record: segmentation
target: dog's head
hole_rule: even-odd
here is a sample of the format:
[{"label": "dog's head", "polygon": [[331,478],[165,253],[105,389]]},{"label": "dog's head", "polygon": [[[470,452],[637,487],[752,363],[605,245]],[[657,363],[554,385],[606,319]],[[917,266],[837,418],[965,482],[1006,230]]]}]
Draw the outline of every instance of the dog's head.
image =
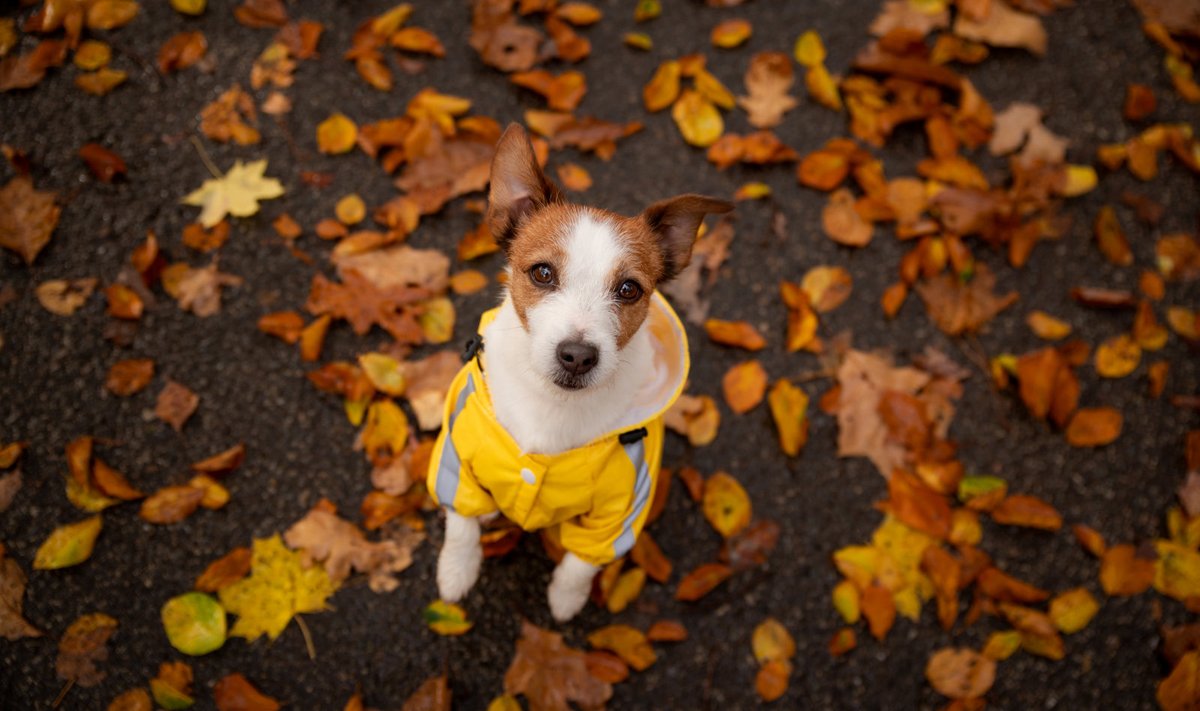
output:
[{"label": "dog's head", "polygon": [[620,367],[620,353],[644,323],[655,288],[679,273],[689,262],[697,230],[706,213],[727,213],[733,206],[727,202],[697,195],[684,195],[651,204],[640,216],[629,218],[602,209],[570,204],[542,171],[524,129],[513,123],[501,137],[492,164],[487,223],[509,259],[509,295],[529,340],[532,370],[542,379],[570,391],[600,386],[609,381]]}]

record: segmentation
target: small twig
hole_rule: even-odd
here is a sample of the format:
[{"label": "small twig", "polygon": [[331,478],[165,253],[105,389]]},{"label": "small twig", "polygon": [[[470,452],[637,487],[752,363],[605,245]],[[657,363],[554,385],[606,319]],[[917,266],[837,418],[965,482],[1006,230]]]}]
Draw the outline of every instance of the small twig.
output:
[{"label": "small twig", "polygon": [[73,687],[75,680],[71,677],[67,682],[52,703],[52,708],[58,708],[65,698],[65,697]]},{"label": "small twig", "polygon": [[316,653],[315,646],[312,639],[310,631],[302,617],[299,614],[295,615],[295,619],[303,635],[310,660],[316,661]]},{"label": "small twig", "polygon": [[201,159],[214,178],[220,180],[223,176],[217,168],[196,136],[192,134],[189,139],[197,151]]}]

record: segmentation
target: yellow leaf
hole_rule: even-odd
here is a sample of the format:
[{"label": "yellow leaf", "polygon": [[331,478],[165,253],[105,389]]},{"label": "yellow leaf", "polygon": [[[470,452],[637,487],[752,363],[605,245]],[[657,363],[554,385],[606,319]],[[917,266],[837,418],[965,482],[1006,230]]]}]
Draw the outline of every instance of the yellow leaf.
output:
[{"label": "yellow leaf", "polygon": [[170,644],[176,649],[183,653],[195,656],[206,654],[223,646],[226,638],[226,612],[213,596],[198,592],[190,592],[168,600],[161,609],[161,619]]},{"label": "yellow leaf", "polygon": [[809,69],[805,78],[806,87],[813,99],[822,105],[835,111],[841,111],[843,107],[842,101],[835,81],[823,64],[819,64]]},{"label": "yellow leaf", "polygon": [[171,7],[183,14],[196,16],[202,14],[205,9],[207,0],[170,0]]},{"label": "yellow leaf", "polygon": [[609,594],[605,604],[610,612],[614,614],[622,611],[639,596],[644,586],[646,578],[646,571],[639,567],[635,567],[620,575]]},{"label": "yellow leaf", "polygon": [[843,580],[833,589],[832,596],[834,606],[847,624],[854,624],[861,618],[860,595],[858,588],[850,580]]},{"label": "yellow leaf", "polygon": [[599,649],[605,649],[616,654],[630,666],[639,671],[643,671],[656,661],[656,654],[643,633],[638,629],[625,625],[610,625],[596,630],[588,635],[587,640],[592,647]]},{"label": "yellow leaf", "polygon": [[263,177],[268,161],[264,159],[245,164],[239,161],[222,177],[206,180],[200,188],[183,198],[182,202],[189,205],[203,207],[199,222],[207,229],[217,225],[227,214],[244,217],[256,214],[259,209],[258,200],[274,199],[284,194],[284,189],[277,179]]},{"label": "yellow leaf", "polygon": [[337,588],[322,566],[316,564],[304,569],[301,554],[287,548],[278,534],[270,538],[254,540],[250,575],[221,589],[218,595],[225,609],[240,616],[229,634],[253,641],[265,633],[272,640],[280,635],[295,614],[320,611],[326,608],[326,600]]},{"label": "yellow leaf", "polygon": [[672,116],[681,134],[688,144],[698,147],[707,147],[718,141],[724,130],[724,124],[719,112],[713,103],[697,91],[687,89],[675,103],[672,109]]},{"label": "yellow leaf", "polygon": [[60,527],[54,530],[40,546],[35,556],[33,567],[39,570],[57,569],[72,566],[86,561],[91,555],[95,541],[102,528],[101,516],[95,516],[79,522]]},{"label": "yellow leaf", "polygon": [[1006,660],[1021,648],[1021,632],[1014,630],[992,632],[982,651],[983,656],[996,661]]},{"label": "yellow leaf", "polygon": [[455,636],[464,634],[472,628],[473,623],[467,619],[467,615],[464,609],[459,605],[438,600],[428,605],[423,612],[423,619],[433,632],[445,636]]},{"label": "yellow leaf", "polygon": [[1095,355],[1095,366],[1098,374],[1103,377],[1110,378],[1119,378],[1127,376],[1136,369],[1140,361],[1142,349],[1134,339],[1128,334],[1120,334],[1105,341],[1098,346]]},{"label": "yellow leaf", "polygon": [[366,423],[363,432],[363,445],[369,458],[374,459],[379,450],[386,449],[394,456],[402,453],[408,441],[409,429],[408,422],[404,413],[397,404],[388,398],[371,404],[367,412]]},{"label": "yellow leaf", "polygon": [[407,386],[406,377],[399,361],[388,355],[376,352],[371,352],[359,356],[358,361],[364,373],[373,386],[379,391],[392,396],[402,396]]},{"label": "yellow leaf", "polygon": [[752,646],[756,660],[761,664],[772,661],[785,661],[793,657],[796,652],[796,646],[793,638],[783,625],[773,618],[769,617],[755,628],[752,635]]},{"label": "yellow leaf", "polygon": [[746,19],[732,18],[721,22],[715,26],[711,32],[710,38],[713,45],[720,48],[731,49],[739,46],[749,39],[752,33],[752,26]]},{"label": "yellow leaf", "polygon": [[1200,553],[1171,541],[1159,540],[1154,543],[1159,558],[1154,563],[1154,587],[1161,593],[1184,602],[1190,598],[1200,596]]},{"label": "yellow leaf", "polygon": [[739,187],[734,195],[734,200],[737,201],[760,199],[770,196],[772,192],[770,186],[765,183],[759,182],[748,182]]},{"label": "yellow leaf", "polygon": [[452,338],[455,319],[455,309],[452,302],[448,298],[438,297],[425,302],[422,306],[422,311],[418,317],[418,321],[427,343],[440,344],[448,342]]},{"label": "yellow leaf", "polygon": [[331,154],[342,154],[350,151],[356,143],[358,131],[357,126],[351,119],[339,112],[331,115],[317,126],[316,137],[318,148],[322,153]]},{"label": "yellow leaf", "polygon": [[793,53],[796,60],[799,64],[810,68],[824,63],[826,56],[826,50],[818,33],[814,30],[809,30],[798,37],[795,43]]},{"label": "yellow leaf", "polygon": [[1049,616],[1059,630],[1068,634],[1076,632],[1084,628],[1099,611],[1099,604],[1087,589],[1080,587],[1062,593],[1054,598],[1049,605]]},{"label": "yellow leaf", "polygon": [[702,504],[705,517],[717,532],[727,538],[736,534],[748,525],[752,517],[752,507],[749,497],[739,482],[727,473],[717,472],[706,480]]},{"label": "yellow leaf", "polygon": [[680,88],[681,64],[675,60],[668,60],[660,65],[651,79],[643,88],[643,100],[647,110],[653,112],[659,111],[671,105],[679,96]]},{"label": "yellow leaf", "polygon": [[809,399],[805,392],[786,379],[781,379],[772,387],[768,396],[768,403],[778,434],[780,445],[785,454],[789,456],[797,456],[807,441],[808,433],[807,407]]},{"label": "yellow leaf", "polygon": [[1096,187],[1098,180],[1095,170],[1092,166],[1080,165],[1068,165],[1058,192],[1067,197],[1075,197],[1087,193]]}]

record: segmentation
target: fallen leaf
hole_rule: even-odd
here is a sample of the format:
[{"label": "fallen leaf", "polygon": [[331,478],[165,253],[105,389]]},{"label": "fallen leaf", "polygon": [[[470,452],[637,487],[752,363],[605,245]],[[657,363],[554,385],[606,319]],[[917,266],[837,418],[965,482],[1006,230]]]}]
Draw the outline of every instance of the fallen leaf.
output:
[{"label": "fallen leaf", "polygon": [[[24,597],[27,581],[27,577],[16,561],[4,555],[4,551],[0,549],[0,636],[10,641],[31,637],[40,637],[43,633],[23,618]],[[14,473],[0,479],[0,490],[4,487],[5,480],[15,476],[19,485],[19,472]],[[0,511],[7,507],[0,505]],[[4,497],[0,494],[0,504]]]},{"label": "fallen leaf", "polygon": [[1055,531],[1060,529],[1062,525],[1062,517],[1053,506],[1035,497],[1027,495],[1009,495],[1001,503],[991,510],[992,519],[1001,524],[1027,527],[1050,531]]},{"label": "fallen leaf", "polygon": [[765,348],[766,342],[754,326],[744,321],[726,321],[715,319],[709,319],[704,322],[705,331],[714,342],[733,347],[737,347],[752,351],[757,351]]},{"label": "fallen leaf", "polygon": [[170,599],[163,606],[160,614],[163,626],[172,647],[185,654],[199,656],[219,649],[226,641],[226,613],[217,600],[210,595],[200,592],[190,592]]},{"label": "fallen leaf", "polygon": [[166,384],[158,396],[155,409],[155,415],[168,424],[177,432],[181,432],[184,425],[197,408],[200,400],[198,395],[185,386],[175,381],[168,379]]},{"label": "fallen leaf", "polygon": [[724,131],[724,123],[719,112],[713,103],[699,92],[688,89],[675,101],[672,110],[672,117],[682,136],[688,144],[698,147],[707,147],[716,142]]},{"label": "fallen leaf", "polygon": [[796,643],[785,627],[776,619],[769,617],[754,628],[751,640],[753,652],[756,660],[761,664],[774,661],[788,661],[796,655]]},{"label": "fallen leaf", "polygon": [[523,621],[521,637],[517,641],[515,655],[504,676],[504,692],[509,695],[525,695],[532,709],[568,709],[571,702],[582,708],[599,708],[613,696],[611,685],[592,676],[588,671],[585,653],[565,645],[561,634],[550,632]]},{"label": "fallen leaf", "polygon": [[[200,131],[206,136],[215,141],[224,143],[231,140],[241,145],[257,144],[261,139],[261,133],[246,121],[256,121],[256,112],[253,98],[235,84],[201,111]],[[213,226],[206,222],[205,227]]]},{"label": "fallen leaf", "polygon": [[752,58],[744,78],[748,95],[737,97],[737,103],[748,113],[748,123],[757,128],[769,128],[780,124],[785,113],[797,105],[798,101],[787,93],[794,82],[794,73],[789,56],[782,52],[760,52]]},{"label": "fallen leaf", "polygon": [[1029,313],[1026,318],[1026,323],[1036,335],[1044,340],[1060,340],[1071,334],[1072,328],[1070,324],[1040,310],[1036,310]]},{"label": "fallen leaf", "polygon": [[148,385],[154,374],[154,361],[150,359],[129,359],[115,362],[110,368],[106,378],[105,387],[111,392],[122,397],[127,397],[141,391]]},{"label": "fallen leaf", "polygon": [[48,242],[58,222],[61,209],[55,202],[55,193],[35,190],[29,176],[16,176],[0,189],[0,246],[12,250],[22,257],[27,265],[31,264]]},{"label": "fallen leaf", "polygon": [[807,413],[809,399],[806,393],[786,379],[780,379],[771,389],[767,397],[768,403],[777,432],[781,448],[787,456],[797,456],[808,440],[809,423]]},{"label": "fallen leaf", "polygon": [[1200,651],[1190,651],[1182,656],[1169,675],[1160,682],[1156,691],[1156,700],[1164,711],[1185,711],[1195,706],[1197,698],[1200,697]]},{"label": "fallen leaf", "polygon": [[56,279],[43,282],[35,288],[35,294],[40,304],[50,312],[60,316],[70,316],[85,304],[97,286],[98,281],[95,277],[70,280]]},{"label": "fallen leaf", "polygon": [[925,672],[926,677],[935,690],[944,696],[953,699],[970,699],[982,697],[993,686],[996,662],[973,650],[961,648],[954,649],[946,648],[938,651],[928,661]]},{"label": "fallen leaf", "polygon": [[193,697],[192,684],[194,678],[191,667],[183,662],[167,662],[160,664],[158,676],[150,680],[150,685],[156,704],[165,709],[179,709],[191,707],[195,701]]},{"label": "fallen leaf", "polygon": [[231,636],[243,637],[252,642],[265,633],[273,641],[282,632],[294,615],[307,612],[316,612],[326,609],[326,599],[338,588],[321,566],[303,568],[301,554],[287,549],[277,534],[269,539],[254,539],[251,575],[223,588],[218,592],[221,603],[226,610],[240,616],[230,631]]},{"label": "fallen leaf", "polygon": [[[627,679],[630,673],[628,665],[615,654],[605,651],[591,651],[586,653],[585,660],[589,674],[600,681],[611,684],[619,683]],[[521,708],[519,703],[514,698],[513,703],[516,707],[511,711],[516,711]],[[494,711],[490,704],[488,711]]]},{"label": "fallen leaf", "polygon": [[863,616],[867,619],[868,625],[872,635],[878,640],[884,639],[894,623],[896,612],[895,603],[891,593],[880,585],[872,584],[863,591],[861,602]]},{"label": "fallen leaf", "polygon": [[1065,432],[1068,443],[1077,447],[1100,447],[1115,441],[1121,434],[1123,419],[1120,412],[1110,407],[1082,408],[1076,411],[1069,423]]},{"label": "fallen leaf", "polygon": [[768,381],[768,377],[760,362],[756,360],[751,360],[732,366],[723,378],[722,385],[725,398],[731,409],[738,414],[744,414],[758,405],[765,394]]},{"label": "fallen leaf", "polygon": [[676,590],[675,599],[683,601],[695,601],[706,595],[723,582],[733,575],[733,570],[729,565],[711,563],[702,565],[689,573],[681,580]]},{"label": "fallen leaf", "polygon": [[291,547],[303,551],[305,562],[321,562],[335,590],[352,572],[367,573],[372,590],[381,591],[394,587],[394,575],[408,568],[412,563],[412,552],[424,538],[423,534],[416,532],[375,542],[368,541],[363,533],[352,523],[338,517],[336,513],[319,503],[284,533],[284,541]]},{"label": "fallen leaf", "polygon": [[114,152],[96,143],[88,143],[81,147],[78,154],[95,177],[104,182],[112,182],[116,177],[126,174],[127,168],[121,157]]},{"label": "fallen leaf", "polygon": [[208,566],[196,580],[194,586],[198,591],[213,593],[245,577],[250,572],[252,556],[250,548],[246,547],[237,547]]},{"label": "fallen leaf", "polygon": [[152,494],[143,501],[138,514],[142,519],[151,523],[164,525],[178,523],[192,514],[200,506],[205,494],[203,489],[188,485],[164,487]]},{"label": "fallen leaf", "polygon": [[1133,545],[1119,544],[1108,548],[1102,556],[1099,577],[1102,589],[1110,597],[1138,595],[1151,587],[1155,577],[1155,560],[1140,557]]},{"label": "fallen leaf", "polygon": [[264,177],[268,160],[264,159],[245,164],[239,161],[223,176],[206,180],[202,186],[182,199],[183,204],[203,207],[199,222],[206,228],[211,228],[228,214],[238,217],[245,217],[257,214],[260,200],[272,199],[285,194],[282,186],[277,179]]},{"label": "fallen leaf", "polygon": [[714,26],[710,34],[710,40],[714,46],[725,49],[733,49],[745,43],[752,36],[752,27],[749,21],[739,18],[732,18],[723,21]]},{"label": "fallen leaf", "polygon": [[787,691],[792,666],[789,661],[776,661],[767,662],[761,666],[755,678],[755,691],[764,702],[772,702],[782,697]]},{"label": "fallen leaf", "polygon": [[978,264],[974,275],[966,282],[956,274],[945,273],[917,284],[915,288],[922,298],[931,317],[939,328],[950,336],[977,332],[999,313],[1018,301],[1018,294],[1012,291],[1002,296],[994,293],[995,277],[985,264]]},{"label": "fallen leaf", "polygon": [[1003,0],[994,0],[987,7],[991,9],[983,18],[976,18],[964,13],[958,13],[953,28],[953,33],[963,38],[983,42],[992,46],[1023,48],[1040,57],[1045,54],[1047,42],[1046,32],[1040,19],[1036,16],[1016,11]]},{"label": "fallen leaf", "polygon": [[833,267],[821,265],[813,268],[806,272],[801,282],[801,288],[807,296],[812,308],[819,313],[826,313],[835,309],[848,299],[852,290],[852,279],[848,271],[841,267]]},{"label": "fallen leaf", "polygon": [[205,36],[199,31],[184,31],[171,36],[160,48],[157,57],[157,65],[160,72],[166,74],[185,69],[194,65],[206,56],[208,46]]},{"label": "fallen leaf", "polygon": [[1051,600],[1049,607],[1049,616],[1061,632],[1069,634],[1083,630],[1100,609],[1099,604],[1087,589],[1080,587],[1062,593]]},{"label": "fallen leaf", "polygon": [[458,605],[437,600],[428,605],[423,612],[423,618],[425,622],[435,633],[445,636],[455,636],[464,634],[472,628],[473,622],[469,621],[465,610]]},{"label": "fallen leaf", "polygon": [[1128,334],[1120,334],[1106,340],[1097,347],[1095,354],[1095,365],[1097,373],[1102,377],[1111,378],[1119,378],[1127,376],[1135,370],[1140,362],[1142,350],[1138,343]]},{"label": "fallen leaf", "polygon": [[65,525],[57,528],[48,536],[38,549],[32,567],[38,570],[51,570],[74,566],[87,560],[91,555],[95,541],[101,531],[102,523],[101,517],[95,516],[76,523]]},{"label": "fallen leaf", "polygon": [[256,688],[240,673],[234,673],[226,676],[217,681],[213,689],[213,697],[218,711],[278,711],[280,705],[278,701],[263,694]]},{"label": "fallen leaf", "polygon": [[1109,262],[1118,266],[1130,266],[1133,262],[1133,255],[1114,208],[1110,205],[1103,205],[1097,215],[1094,224],[1094,234],[1100,251]]},{"label": "fallen leaf", "polygon": [[107,641],[116,630],[118,625],[117,620],[103,613],[94,613],[80,616],[67,628],[59,642],[55,666],[58,678],[71,682],[81,687],[88,688],[99,684],[108,676],[106,672],[97,668],[97,664],[106,660],[108,656]]},{"label": "fallen leaf", "polygon": [[733,536],[750,524],[752,516],[752,507],[749,497],[738,481],[724,472],[717,472],[705,481],[702,506],[705,517],[717,532],[726,538]]},{"label": "fallen leaf", "polygon": [[686,629],[681,623],[671,620],[660,620],[653,623],[647,631],[646,636],[649,641],[660,642],[673,642],[684,641],[689,637]]}]

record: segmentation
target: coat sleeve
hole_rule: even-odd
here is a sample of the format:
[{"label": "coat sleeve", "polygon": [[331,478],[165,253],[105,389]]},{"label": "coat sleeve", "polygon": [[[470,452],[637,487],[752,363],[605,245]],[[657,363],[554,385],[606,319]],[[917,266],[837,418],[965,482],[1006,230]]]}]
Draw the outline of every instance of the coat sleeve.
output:
[{"label": "coat sleeve", "polygon": [[619,464],[603,472],[598,481],[591,511],[563,523],[560,530],[561,542],[564,548],[592,565],[602,566],[628,553],[633,546],[646,521],[658,471],[658,459],[661,455],[661,431],[655,444],[650,442],[653,436],[622,445],[623,454],[618,456]]},{"label": "coat sleeve", "polygon": [[460,426],[459,417],[468,405],[468,401],[474,390],[473,380],[465,367],[455,379],[448,393],[442,428],[430,457],[427,479],[427,486],[430,497],[438,504],[461,515],[471,517],[484,515],[496,511],[497,507],[491,496],[479,483],[470,464],[470,460],[455,443],[456,438],[461,443],[465,435],[460,433],[456,435],[456,426]]}]

